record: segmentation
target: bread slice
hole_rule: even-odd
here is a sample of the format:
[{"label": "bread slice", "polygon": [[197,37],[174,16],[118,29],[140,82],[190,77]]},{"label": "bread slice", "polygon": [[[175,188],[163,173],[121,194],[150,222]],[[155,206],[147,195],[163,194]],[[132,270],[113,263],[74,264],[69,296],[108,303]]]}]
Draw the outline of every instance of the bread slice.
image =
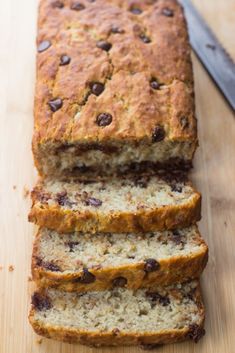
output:
[{"label": "bread slice", "polygon": [[154,283],[163,285],[186,281],[186,280],[199,277],[207,262],[208,252],[207,246],[201,237],[196,226],[180,230],[133,234],[122,233],[122,234],[101,233],[94,236],[89,233],[58,234],[57,232],[43,228],[39,230],[34,243],[32,265],[33,277],[40,287],[55,287],[67,291],[78,291],[103,290],[118,286],[136,289],[140,287],[150,287]]},{"label": "bread slice", "polygon": [[200,204],[201,198],[199,193],[194,190],[190,183],[182,181],[176,178],[167,181],[157,176],[147,176],[136,179],[124,178],[115,178],[103,180],[90,180],[84,181],[73,179],[68,179],[64,181],[59,181],[52,179],[41,181],[37,184],[32,193],[32,197],[33,205],[29,216],[29,220],[41,226],[61,232],[72,232],[76,231],[89,232],[115,232],[119,233],[128,232],[137,232],[163,230],[181,228],[189,226],[200,219]]},{"label": "bread slice", "polygon": [[42,176],[66,175],[65,173],[93,174],[97,173],[108,174],[133,168],[146,169],[146,164],[154,169],[160,167],[189,168],[197,145],[197,132],[194,108],[194,96],[193,79],[189,40],[183,12],[176,0],[164,0],[152,1],[148,0],[134,1],[107,0],[91,1],[63,1],[41,0],[39,9],[38,34],[37,76],[35,100],[35,123],[33,145],[35,163]]},{"label": "bread slice", "polygon": [[197,342],[205,333],[203,328],[204,318],[204,310],[198,282],[192,281],[188,283],[174,285],[167,287],[156,287],[150,290],[142,289],[135,291],[123,288],[116,288],[110,291],[104,291],[81,293],[70,293],[51,289],[35,292],[32,297],[32,305],[29,317],[31,323],[36,333],[46,337],[69,342],[78,342],[82,344],[98,346],[105,345],[147,345],[147,347],[158,344],[172,343],[190,338]]}]

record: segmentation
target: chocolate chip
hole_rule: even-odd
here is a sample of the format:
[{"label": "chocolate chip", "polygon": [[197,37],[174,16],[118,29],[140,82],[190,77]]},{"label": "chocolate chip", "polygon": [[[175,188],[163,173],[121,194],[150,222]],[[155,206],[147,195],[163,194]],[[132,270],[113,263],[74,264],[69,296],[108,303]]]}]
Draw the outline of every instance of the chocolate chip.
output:
[{"label": "chocolate chip", "polygon": [[85,201],[86,205],[91,206],[98,207],[102,205],[102,201],[98,199],[91,197],[87,198]]},{"label": "chocolate chip", "polygon": [[149,299],[151,303],[151,307],[153,308],[157,303],[161,304],[163,306],[168,306],[170,304],[170,300],[167,296],[163,296],[161,295],[157,292],[146,292],[146,295],[148,299]]},{"label": "chocolate chip", "polygon": [[155,91],[156,90],[160,89],[161,85],[158,81],[157,83],[157,80],[153,78],[150,83],[151,89],[152,87]]},{"label": "chocolate chip", "polygon": [[141,9],[136,7],[132,7],[130,10],[130,12],[131,12],[136,15],[138,15],[142,13],[142,10]]},{"label": "chocolate chip", "polygon": [[205,329],[196,324],[193,324],[189,325],[189,331],[187,335],[188,338],[192,340],[196,343],[205,335]]},{"label": "chocolate chip", "polygon": [[76,2],[71,5],[71,9],[76,11],[80,11],[85,9],[85,7],[82,3],[78,2]]},{"label": "chocolate chip", "polygon": [[79,245],[79,242],[71,241],[69,241],[64,244],[69,247],[70,251],[69,249],[69,252],[73,252],[75,247],[75,246]]},{"label": "chocolate chip", "polygon": [[139,38],[145,43],[146,43],[146,44],[151,42],[150,38],[144,34],[140,34]]},{"label": "chocolate chip", "polygon": [[47,202],[51,197],[51,195],[50,194],[45,192],[41,192],[38,196],[39,201],[42,203],[47,203]]},{"label": "chocolate chip", "polygon": [[162,14],[165,16],[169,17],[173,17],[174,15],[174,14],[173,10],[172,10],[168,8],[164,8],[162,11]]},{"label": "chocolate chip", "polygon": [[70,57],[66,55],[62,55],[60,58],[60,66],[64,66],[69,64],[71,60],[71,58]]},{"label": "chocolate chip", "polygon": [[48,104],[50,107],[52,111],[52,112],[56,112],[58,110],[63,106],[63,101],[59,98],[55,98],[57,99],[54,99],[48,102]]},{"label": "chocolate chip", "polygon": [[63,8],[64,6],[64,4],[60,1],[55,1],[52,3],[52,7],[55,8]]},{"label": "chocolate chip", "polygon": [[101,127],[104,127],[110,125],[112,121],[112,115],[108,113],[103,113],[99,114],[96,118],[96,124]]},{"label": "chocolate chip", "polygon": [[53,272],[57,272],[61,270],[59,266],[50,262],[42,262],[42,266],[46,269]]},{"label": "chocolate chip", "polygon": [[97,47],[103,50],[108,51],[111,49],[112,45],[112,44],[106,41],[102,40],[101,40],[97,42],[96,45]]},{"label": "chocolate chip", "polygon": [[53,272],[57,272],[61,270],[59,266],[51,262],[44,261],[39,257],[37,257],[36,260],[37,267],[38,266],[42,267],[48,270]]},{"label": "chocolate chip", "polygon": [[165,136],[165,132],[163,127],[161,125],[157,125],[154,129],[152,135],[152,142],[159,142],[163,140],[164,140]]},{"label": "chocolate chip", "polygon": [[50,300],[50,298],[45,295],[40,294],[39,292],[35,292],[32,296],[32,298],[31,303],[36,310],[40,311],[45,310],[50,310],[48,309],[52,308],[52,304]]},{"label": "chocolate chip", "polygon": [[171,236],[172,241],[177,245],[179,245],[183,243],[182,240],[182,236],[178,230],[173,230]]},{"label": "chocolate chip", "polygon": [[97,96],[99,96],[104,90],[104,84],[98,82],[94,82],[90,84],[91,90],[91,92]]},{"label": "chocolate chip", "polygon": [[187,117],[183,116],[180,118],[180,123],[183,130],[189,127],[189,121]]},{"label": "chocolate chip", "polygon": [[176,192],[181,193],[182,191],[182,186],[176,184],[172,184],[171,186],[171,190],[174,192]]},{"label": "chocolate chip", "polygon": [[112,331],[112,332],[114,335],[118,335],[120,332],[121,331],[117,328],[114,328]]},{"label": "chocolate chip", "polygon": [[48,49],[51,45],[51,42],[49,40],[45,40],[41,42],[38,46],[37,50],[39,53],[43,52]]},{"label": "chocolate chip", "polygon": [[116,26],[112,26],[111,31],[111,33],[117,34],[121,34],[124,33],[124,30],[123,30]]},{"label": "chocolate chip", "polygon": [[140,348],[143,350],[151,350],[156,349],[164,346],[162,345],[164,344],[160,344],[156,343],[157,344],[144,344],[140,345]]},{"label": "chocolate chip", "polygon": [[151,272],[156,271],[160,269],[160,265],[155,259],[149,258],[150,259],[146,259],[145,262],[144,270],[147,272]]},{"label": "chocolate chip", "polygon": [[64,206],[68,200],[67,193],[66,191],[62,191],[64,192],[60,192],[56,194],[56,199],[57,203],[61,206]]},{"label": "chocolate chip", "polygon": [[78,278],[73,281],[74,282],[85,284],[87,284],[95,282],[96,278],[91,272],[89,272],[87,268],[84,268],[83,270],[83,274]]},{"label": "chocolate chip", "polygon": [[113,286],[118,287],[125,287],[127,283],[127,279],[124,277],[120,277],[122,276],[115,278],[112,283],[113,283]]}]

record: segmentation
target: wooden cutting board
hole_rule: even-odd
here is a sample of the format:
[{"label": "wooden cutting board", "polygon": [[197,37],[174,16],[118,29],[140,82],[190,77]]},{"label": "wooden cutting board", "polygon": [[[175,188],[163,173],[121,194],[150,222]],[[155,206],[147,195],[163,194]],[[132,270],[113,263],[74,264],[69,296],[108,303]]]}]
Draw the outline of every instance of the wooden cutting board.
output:
[{"label": "wooden cutting board", "polygon": [[[137,348],[109,348],[96,350],[80,346],[59,343],[45,339],[40,340],[33,332],[27,321],[27,315],[30,299],[31,281],[29,283],[31,250],[34,228],[31,224],[27,223],[27,214],[31,204],[26,191],[31,188],[36,177],[31,154],[31,142],[33,119],[33,100],[35,65],[35,41],[37,0],[0,0],[0,137],[0,240],[0,353],[81,353],[102,352],[127,353],[142,352]],[[235,156],[235,117],[199,62],[193,56],[196,87],[196,100],[199,125],[200,147],[196,155],[195,166],[192,176],[203,197],[203,218],[200,224],[201,230],[210,247],[210,257],[208,266],[203,276],[202,284],[207,312],[206,329],[208,334],[197,346],[190,342],[168,346],[157,350],[166,353],[182,353],[186,352],[203,353],[235,353],[235,347]],[[194,0],[195,4],[202,13],[235,60],[235,0]]]}]

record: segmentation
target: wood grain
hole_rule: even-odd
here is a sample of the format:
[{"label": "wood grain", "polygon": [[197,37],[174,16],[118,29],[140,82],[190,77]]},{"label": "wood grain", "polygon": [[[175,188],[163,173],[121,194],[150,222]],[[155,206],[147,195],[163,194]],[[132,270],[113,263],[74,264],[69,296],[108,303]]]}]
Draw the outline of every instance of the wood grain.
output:
[{"label": "wood grain", "polygon": [[[0,192],[0,203],[1,211],[0,234],[1,241],[0,256],[0,353],[73,353],[110,352],[109,348],[98,350],[55,342],[44,339],[40,342],[29,326],[27,319],[31,282],[29,283],[31,250],[34,227],[27,222],[27,215],[30,205],[25,187],[30,189],[36,177],[31,154],[32,118],[35,64],[34,60],[37,4],[36,0],[0,0],[0,52]],[[203,195],[203,218],[200,227],[210,246],[210,260],[202,281],[203,289],[207,311],[207,319],[206,323],[207,335],[199,344],[186,343],[164,347],[158,351],[166,353],[184,353],[188,352],[213,353],[233,353],[235,349],[235,239],[234,231],[235,227],[235,120],[233,114],[197,59],[193,56],[196,87],[197,113],[199,122],[200,147],[196,155],[195,168],[192,177]],[[234,35],[235,31],[235,0],[194,0],[196,5],[235,59]],[[119,353],[133,353],[140,350],[136,348],[114,348],[112,352]],[[14,271],[9,271],[9,265],[14,265]]]}]

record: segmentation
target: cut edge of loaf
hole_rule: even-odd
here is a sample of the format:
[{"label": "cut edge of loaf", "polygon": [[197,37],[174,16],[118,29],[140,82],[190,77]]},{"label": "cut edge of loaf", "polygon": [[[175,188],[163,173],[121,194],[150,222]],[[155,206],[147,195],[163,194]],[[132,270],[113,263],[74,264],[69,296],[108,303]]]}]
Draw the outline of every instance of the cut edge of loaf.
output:
[{"label": "cut edge of loaf", "polygon": [[[179,308],[182,305],[180,312],[184,310],[187,317],[187,324],[181,324],[182,328],[160,328],[154,331],[153,328],[146,330],[135,330],[134,328],[124,330],[119,327],[110,327],[110,322],[106,321],[102,324],[109,327],[107,330],[91,329],[87,329],[76,327],[76,322],[73,321],[73,327],[70,325],[54,324],[48,319],[46,311],[51,309],[52,304],[49,291],[38,290],[32,297],[32,304],[29,316],[29,320],[36,333],[42,336],[53,339],[71,343],[78,343],[89,346],[100,347],[100,346],[135,345],[145,348],[153,348],[159,345],[178,342],[190,339],[197,343],[205,334],[204,326],[205,316],[205,311],[201,293],[200,286],[198,281],[194,281],[195,287],[193,291],[188,293],[188,299],[194,307],[191,312],[190,307],[184,306],[180,298],[177,297],[178,293],[176,287],[170,287],[174,290],[172,292],[175,297],[174,305]],[[67,310],[68,303],[73,303],[76,316],[77,317],[76,305],[78,300],[75,295],[66,301],[62,301],[55,311],[55,315],[59,313],[59,310],[63,310],[63,306]],[[167,300],[164,303],[164,297],[160,295],[160,300],[158,305],[162,311],[168,305]],[[74,294],[54,290],[54,300],[58,300],[57,296]],[[88,294],[92,296],[98,293],[105,296],[105,292],[89,292],[92,294],[86,293],[82,294],[83,299]],[[88,307],[93,301],[88,297],[86,301]],[[37,310],[42,310],[44,314],[40,317],[40,313],[37,318]],[[164,287],[164,292],[171,297],[169,293],[168,288]],[[194,282],[189,282],[178,286],[190,285]],[[154,325],[157,323],[152,321],[150,322]],[[171,323],[167,321],[168,327]],[[111,308],[115,314],[115,309]],[[35,303],[38,308],[40,309],[35,308]]]},{"label": "cut edge of loaf", "polygon": [[[72,182],[62,183],[57,192],[48,193],[47,185],[54,189],[53,180],[47,181],[40,180],[32,192],[32,207],[29,216],[29,221],[43,227],[56,230],[61,233],[73,232],[76,231],[97,233],[98,232],[112,232],[116,233],[131,232],[142,232],[186,228],[200,220],[201,216],[201,195],[192,186],[190,182],[183,184],[181,183],[175,184],[190,190],[190,195],[178,203],[174,202],[170,204],[165,205],[152,200],[158,200],[157,196],[151,197],[151,202],[146,201],[146,206],[139,205],[137,204],[133,210],[133,200],[131,210],[125,209],[119,209],[115,210],[110,208],[110,201],[106,201],[110,195],[108,191],[97,191],[98,185],[103,186],[101,181],[96,182],[92,181],[95,186],[86,185],[84,182],[75,183],[72,178]],[[98,197],[98,203],[94,206],[84,204],[84,200],[75,201],[76,208],[64,205],[61,205],[61,197],[66,198],[63,202],[74,204],[74,191],[71,199],[67,199],[70,191],[67,191],[70,187],[83,194],[85,189],[95,190],[95,192],[91,191],[92,201],[96,203]],[[156,195],[157,191],[154,180],[159,181],[159,187],[163,186],[167,188],[175,198],[181,194],[176,191],[172,191],[171,184],[156,176],[150,176],[151,189]],[[121,181],[130,182],[125,179],[120,179],[119,181],[105,181],[107,184],[106,189],[112,187],[116,195],[116,190],[122,188]],[[145,195],[147,189],[140,186],[134,186],[130,185],[131,197],[136,197],[137,191]],[[127,197],[129,197],[127,191],[120,191],[121,196],[120,200],[128,205]],[[99,193],[101,196],[105,193],[107,211],[99,200]],[[114,182],[116,183],[116,189],[112,186]],[[86,191],[86,198],[88,193]]]},{"label": "cut edge of loaf", "polygon": [[[72,268],[65,264],[66,269],[62,269],[63,265],[63,260],[66,256],[66,251],[60,252],[58,258],[54,259],[50,256],[49,260],[41,249],[42,245],[41,242],[44,232],[51,232],[47,229],[39,229],[34,242],[32,261],[32,270],[33,278],[37,283],[38,287],[52,287],[67,291],[77,291],[81,292],[110,289],[116,286],[121,286],[132,289],[137,289],[141,287],[150,287],[154,284],[166,285],[178,282],[184,282],[190,279],[198,278],[204,269],[208,260],[208,248],[201,236],[196,226],[183,231],[188,231],[192,240],[192,244],[190,244],[190,239],[181,238],[191,249],[184,250],[185,253],[178,251],[177,255],[162,257],[151,254],[147,257],[133,261],[127,259],[125,263],[124,259],[118,263],[118,254],[116,255],[117,263],[104,265],[96,263],[92,266],[92,260],[87,259],[85,265],[81,261],[82,255],[76,254],[76,269]],[[51,231],[60,239],[64,238],[66,242],[71,238],[71,234],[61,234]],[[77,235],[71,242],[79,242],[79,238],[86,237],[82,233]],[[98,238],[92,238],[95,239],[97,248],[102,248],[103,244],[99,242]],[[177,244],[185,249],[183,242]],[[169,243],[171,240],[171,234],[176,232],[170,232],[169,237]],[[102,234],[97,234],[96,237],[102,236]],[[124,243],[125,239],[118,241]],[[176,233],[180,235],[180,229]],[[177,246],[173,239],[173,245]],[[86,238],[86,243],[90,240]],[[147,265],[149,259],[150,265]],[[90,241],[93,241],[91,236]],[[194,249],[194,244],[197,244]],[[46,240],[44,245],[46,247]]]}]

